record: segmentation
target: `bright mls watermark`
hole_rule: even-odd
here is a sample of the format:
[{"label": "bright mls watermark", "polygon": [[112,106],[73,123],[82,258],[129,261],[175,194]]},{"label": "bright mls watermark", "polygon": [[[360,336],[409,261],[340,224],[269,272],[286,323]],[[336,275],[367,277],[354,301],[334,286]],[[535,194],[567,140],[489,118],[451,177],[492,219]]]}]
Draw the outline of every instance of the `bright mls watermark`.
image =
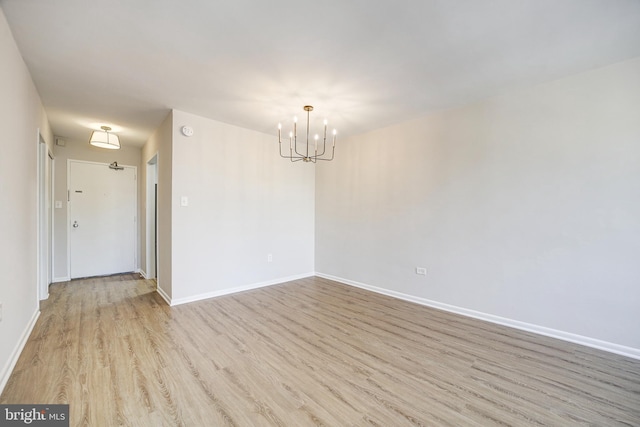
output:
[{"label": "bright mls watermark", "polygon": [[0,427],[9,426],[26,426],[24,425],[43,427],[69,427],[69,404],[45,405],[4,404],[0,406]]}]

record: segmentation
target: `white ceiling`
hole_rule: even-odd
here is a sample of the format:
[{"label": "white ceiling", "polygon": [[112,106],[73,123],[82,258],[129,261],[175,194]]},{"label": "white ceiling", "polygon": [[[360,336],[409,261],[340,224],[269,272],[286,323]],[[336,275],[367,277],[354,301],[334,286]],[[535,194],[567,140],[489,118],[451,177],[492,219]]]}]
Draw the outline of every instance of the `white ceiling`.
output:
[{"label": "white ceiling", "polygon": [[86,141],[91,129],[107,123],[119,131],[123,145],[142,145],[172,108],[275,135],[278,121],[289,122],[294,114],[303,116],[302,105],[315,105],[314,118],[328,118],[342,135],[351,135],[392,124],[432,111],[456,106],[508,91],[640,56],[640,0],[340,0],[236,0],[227,2],[208,0],[89,0],[0,0],[1,6],[42,99],[55,135]]}]

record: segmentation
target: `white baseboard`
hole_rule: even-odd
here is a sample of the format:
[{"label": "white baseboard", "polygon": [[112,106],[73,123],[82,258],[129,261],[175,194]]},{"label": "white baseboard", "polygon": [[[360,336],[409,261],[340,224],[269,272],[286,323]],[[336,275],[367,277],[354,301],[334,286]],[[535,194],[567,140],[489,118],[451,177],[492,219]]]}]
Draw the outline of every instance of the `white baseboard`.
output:
[{"label": "white baseboard", "polygon": [[178,305],[202,300],[249,290],[270,286],[304,278],[314,276],[313,272],[308,273],[280,278],[268,281],[252,284],[231,288],[196,295],[177,299],[171,299],[170,301],[165,298],[171,307]]},{"label": "white baseboard", "polygon": [[156,292],[164,299],[166,303],[170,306],[172,305],[171,299],[168,295],[163,289],[158,286],[156,286]]},{"label": "white baseboard", "polygon": [[403,300],[478,319],[554,338],[621,355],[640,360],[640,349],[621,345],[571,333],[528,323],[476,311],[431,300],[373,286],[343,278],[316,272],[316,276],[324,278],[348,285],[356,287]]},{"label": "white baseboard", "polygon": [[52,279],[52,283],[56,283],[67,282],[71,280],[69,276],[65,276],[67,277],[60,277],[54,278]]},{"label": "white baseboard", "polygon": [[135,272],[140,274],[141,275],[143,279],[147,280],[154,279],[158,279],[155,277],[150,277],[150,275],[145,272],[145,271],[141,269],[137,269]]},{"label": "white baseboard", "polygon": [[40,315],[39,309],[36,310],[20,338],[9,359],[0,374],[0,394],[2,393],[17,362],[19,357],[22,352],[33,329]]}]

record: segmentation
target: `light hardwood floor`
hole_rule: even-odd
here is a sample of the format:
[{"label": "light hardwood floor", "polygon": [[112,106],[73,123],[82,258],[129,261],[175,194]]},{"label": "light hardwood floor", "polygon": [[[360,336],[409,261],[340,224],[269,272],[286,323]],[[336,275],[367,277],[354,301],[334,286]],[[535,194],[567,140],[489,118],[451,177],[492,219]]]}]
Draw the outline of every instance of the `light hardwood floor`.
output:
[{"label": "light hardwood floor", "polygon": [[0,403],[70,403],[71,425],[184,426],[296,426],[509,425],[640,425],[640,361],[420,306],[316,277],[170,308],[154,291],[155,282],[142,280],[133,274],[105,278],[85,279],[51,286],[50,297],[1,397]]}]

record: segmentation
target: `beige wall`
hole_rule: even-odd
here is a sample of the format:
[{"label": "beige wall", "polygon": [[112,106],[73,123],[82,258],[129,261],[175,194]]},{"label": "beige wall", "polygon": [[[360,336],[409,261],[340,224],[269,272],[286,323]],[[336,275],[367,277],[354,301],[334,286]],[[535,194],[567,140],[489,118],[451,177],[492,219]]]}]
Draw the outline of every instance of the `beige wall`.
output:
[{"label": "beige wall", "polygon": [[[276,137],[175,110],[173,116],[172,222],[173,298],[178,302],[225,292],[230,289],[261,284],[300,275],[313,274],[314,226],[314,165],[300,162],[293,164],[279,157]],[[180,130],[186,124],[194,129],[193,137],[185,137]],[[182,207],[180,203],[182,197],[189,197],[189,207]],[[267,260],[269,252],[273,257],[272,263]]]},{"label": "beige wall", "polygon": [[[55,145],[53,151],[55,159],[54,194],[54,201],[60,201],[62,207],[54,210],[54,282],[65,281],[69,280],[68,259],[68,229],[69,225],[67,199],[67,164],[69,159],[109,164],[116,161],[121,165],[138,167],[138,177],[140,177],[139,167],[141,159],[141,149],[137,147],[127,147],[126,141],[122,141],[122,148],[118,150],[103,149],[92,146],[87,142],[91,132],[87,130],[87,141],[67,141],[65,146]],[[140,179],[138,179],[138,195],[142,194]],[[138,249],[136,257],[139,263],[140,257]]]},{"label": "beige wall", "polygon": [[0,323],[0,392],[5,385],[19,351],[36,318],[38,311],[37,272],[37,162],[38,132],[50,147],[53,139],[41,101],[7,24],[4,14],[0,8],[0,109],[0,121],[2,152],[0,159],[0,234],[2,241],[0,248],[0,269],[2,276],[0,283],[0,302],[2,306],[2,319]]},{"label": "beige wall", "polygon": [[[292,164],[279,158],[274,137],[179,111],[174,110],[143,148],[143,164],[158,153],[159,291],[169,302],[177,304],[238,290],[277,282],[313,273],[314,223],[314,166],[309,164]],[[186,137],[179,131],[186,124],[194,129],[193,137]],[[189,207],[181,206],[181,197],[189,198]],[[272,254],[273,261],[268,263],[268,254]]]},{"label": "beige wall", "polygon": [[[351,138],[339,146],[336,161],[318,166],[316,210],[316,271],[372,287],[397,295],[447,306],[496,320],[579,339],[615,350],[618,345],[640,357],[640,334],[638,330],[640,300],[640,58],[490,99],[476,104],[432,115]],[[415,267],[427,267],[427,276],[415,275]]]}]

